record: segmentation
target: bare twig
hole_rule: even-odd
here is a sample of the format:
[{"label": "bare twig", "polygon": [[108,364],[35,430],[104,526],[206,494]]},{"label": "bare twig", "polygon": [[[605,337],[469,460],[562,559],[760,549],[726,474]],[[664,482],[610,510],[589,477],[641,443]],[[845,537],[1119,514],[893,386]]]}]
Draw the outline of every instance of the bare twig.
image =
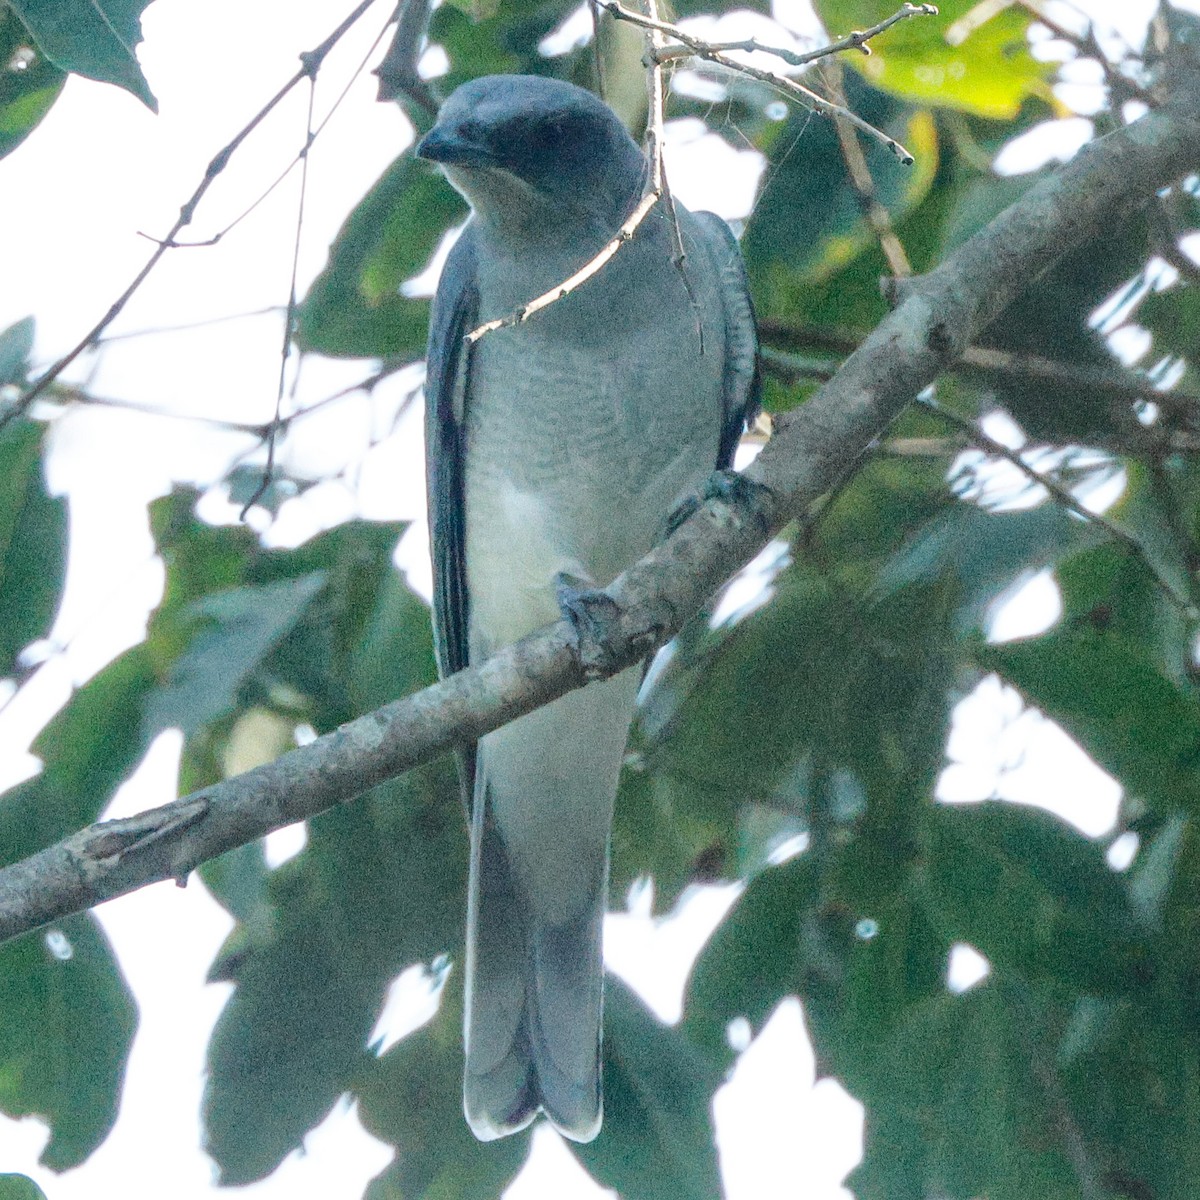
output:
[{"label": "bare twig", "polygon": [[607,100],[607,84],[603,48],[601,42],[601,10],[596,0],[588,0],[592,24],[591,55],[596,92],[602,100]]},{"label": "bare twig", "polygon": [[[229,223],[208,239],[182,242],[177,240],[171,241],[168,248],[201,248],[214,246],[252,214],[288,177],[298,164],[306,169],[310,148],[336,114],[384,37],[391,22],[390,18],[382,27],[323,118],[313,129],[311,122],[312,108],[311,96],[309,108],[310,113],[308,133],[303,147],[273,181],[257,198]],[[159,240],[143,233],[139,235],[154,241]]]},{"label": "bare twig", "polygon": [[[657,52],[661,47],[664,36],[661,32],[652,29],[647,31],[648,87],[649,117],[646,134],[647,151],[651,158],[653,187],[659,191],[670,227],[673,246],[673,262],[680,276],[692,309],[700,354],[704,353],[703,324],[699,302],[686,269],[686,252],[673,196],[664,163],[665,132],[666,85],[663,62],[659,60]],[[644,0],[648,14],[653,18],[658,18],[657,0]]]},{"label": "bare twig", "polygon": [[906,4],[895,15],[865,31],[853,33],[827,47],[801,55],[754,44],[710,44],[659,18],[655,0],[647,0],[647,14],[627,8],[617,0],[592,0],[596,6],[614,17],[646,29],[649,43],[650,97],[646,142],[650,168],[646,189],[636,207],[615,235],[599,252],[572,276],[508,314],[480,324],[466,335],[466,342],[471,345],[489,333],[522,324],[541,311],[562,300],[595,275],[611,260],[625,242],[629,241],[660,199],[671,222],[675,258],[694,308],[697,304],[684,268],[685,255],[670,189],[662,164],[662,154],[665,89],[661,71],[665,63],[678,56],[662,43],[668,35],[682,42],[689,55],[702,57],[771,84],[800,100],[806,107],[846,122],[887,146],[907,166],[914,158],[904,147],[841,104],[833,103],[790,78],[722,57],[726,49],[754,49],[784,57],[788,62],[806,63],[848,49],[868,50],[867,41],[908,16],[937,14],[934,4]]},{"label": "bare twig", "polygon": [[673,37],[681,44],[677,46],[662,46],[656,50],[656,56],[665,61],[688,57],[737,52],[762,53],[776,57],[793,66],[800,67],[817,60],[849,50],[870,54],[869,41],[907,18],[919,15],[938,15],[938,8],[933,4],[905,4],[894,14],[866,30],[853,32],[834,42],[808,52],[797,52],[787,48],[765,44],[754,38],[719,43],[709,42],[687,32],[677,25],[659,20],[653,15],[645,16],[625,7],[617,0],[595,0],[615,17],[644,27],[660,35]]},{"label": "bare twig", "polygon": [[1096,60],[1103,72],[1116,110],[1124,100],[1137,99],[1148,104],[1154,103],[1151,93],[1129,77],[1120,72],[1104,51],[1096,35],[1094,22],[1091,17],[1079,10],[1086,24],[1085,32],[1081,35],[1069,29],[1053,18],[1046,10],[1046,5],[1039,0],[1016,0],[1017,4],[1031,15],[1057,38],[1070,44],[1081,57]]},{"label": "bare twig", "polygon": [[975,422],[944,407],[931,398],[922,397],[916,402],[946,423],[960,430],[979,448],[1012,464],[1032,482],[1044,488],[1055,501],[1105,532],[1124,547],[1142,566],[1165,595],[1189,622],[1200,619],[1200,612],[1189,597],[1180,593],[1172,582],[1156,566],[1137,537],[1102,514],[1092,511],[1066,487],[1049,475],[1032,466],[1020,451],[1012,449],[990,436]]},{"label": "bare twig", "polygon": [[[879,201],[872,175],[860,142],[851,127],[841,118],[835,118],[834,123],[844,164],[866,220],[873,231],[894,278],[906,278],[912,274],[911,265],[903,245],[894,228],[887,208]],[[839,103],[845,104],[844,70],[840,61],[835,58],[829,60],[825,67],[834,95]]]},{"label": "bare twig", "polygon": [[603,267],[634,234],[662,196],[652,188],[645,192],[634,209],[613,238],[587,263],[577,272],[549,291],[521,306],[508,315],[485,322],[469,332],[464,339],[471,345],[487,334],[499,329],[522,324],[540,311],[566,297],[599,272]]},{"label": "bare twig", "polygon": [[[901,144],[842,105],[836,104],[787,76],[730,58],[723,45],[709,43],[670,23],[651,18],[626,7],[617,0],[595,0],[614,17],[676,38],[684,48],[678,53],[670,47],[661,52],[665,58],[696,57],[713,62],[773,86],[811,110],[830,117],[840,117],[887,148],[905,165],[912,165],[913,157]],[[866,40],[908,16],[937,14],[936,6],[906,4],[901,11],[871,30],[849,35],[839,43],[802,55],[747,43],[736,44],[735,49],[753,49],[783,57],[787,61],[809,62],[844,49],[864,49]]]},{"label": "bare twig", "polygon": [[289,291],[285,315],[275,409],[267,439],[267,456],[260,483],[243,506],[240,516],[243,521],[254,504],[265,494],[273,479],[275,461],[277,434],[282,425],[282,409],[287,377],[287,367],[292,348],[298,304],[297,291],[299,261],[301,249],[308,181],[309,155],[315,135],[313,125],[315,94],[315,79],[310,79],[307,113],[305,146],[301,153],[302,165],[300,188],[297,208]]},{"label": "bare twig", "polygon": [[249,136],[299,83],[306,79],[313,79],[326,57],[341,38],[366,12],[376,0],[361,0],[355,8],[319,46],[301,55],[301,67],[209,163],[199,184],[181,209],[178,217],[165,238],[158,243],[147,262],[103,316],[73,348],[45,371],[13,407],[0,415],[0,428],[26,411],[31,403],[96,341],[123,309],[164,255],[174,244],[179,233],[190,223],[201,200],[217,177],[224,171],[232,156]]},{"label": "bare twig", "polygon": [[[1147,401],[1173,409],[1186,409],[1200,414],[1200,396],[1181,389],[1161,392],[1144,376],[1115,364],[1111,367],[1058,361],[981,346],[971,346],[966,349],[952,369],[958,372],[977,372],[991,376],[1039,380],[1084,388],[1118,399]],[[826,378],[818,373],[826,369],[832,374],[838,364],[832,360],[822,360],[765,347],[759,352],[765,367],[780,379]],[[850,353],[860,344],[861,339],[844,332],[813,330],[815,344]],[[802,330],[791,330],[796,334],[804,334]]]},{"label": "bare twig", "polygon": [[43,397],[43,403],[67,406],[108,408],[162,419],[190,422],[233,434],[244,434],[260,439],[265,438],[271,427],[269,423],[257,423],[229,421],[207,415],[187,412],[175,412],[148,404],[97,395],[69,385],[54,384]]},{"label": "bare twig", "polygon": [[137,338],[191,331],[216,325],[259,317],[276,315],[284,311],[284,305],[270,305],[258,309],[190,321],[123,331],[105,335],[96,339],[96,345],[106,345],[114,342],[131,340]]},{"label": "bare twig", "polygon": [[[1099,140],[1025,192],[1017,202],[910,287],[900,303],[844,364],[836,377],[802,407],[777,418],[777,434],[744,474],[750,486],[732,497],[707,501],[664,542],[607,588],[614,609],[606,663],[613,673],[634,664],[675,633],[727,578],[785,525],[845,477],[903,409],[1029,285],[1075,249],[1107,233],[1153,193],[1192,169],[1200,150],[1200,85],[1187,85],[1140,120]],[[586,682],[574,629],[562,620],[503,650],[487,661],[366,715],[269,764],[204,790],[202,815],[195,795],[145,815],[146,831],[170,827],[171,833],[101,859],[93,851],[104,825],[85,830],[0,871],[0,941],[159,879],[181,878],[198,863],[361,794],[371,787],[551,701]]]}]

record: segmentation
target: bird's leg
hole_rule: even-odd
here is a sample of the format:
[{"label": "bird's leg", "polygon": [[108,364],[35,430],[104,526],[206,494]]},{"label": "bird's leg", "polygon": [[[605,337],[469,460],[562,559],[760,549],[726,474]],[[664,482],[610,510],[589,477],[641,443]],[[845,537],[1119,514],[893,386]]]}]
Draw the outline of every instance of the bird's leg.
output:
[{"label": "bird's leg", "polygon": [[557,601],[563,618],[573,626],[581,667],[589,680],[606,678],[614,674],[619,664],[615,662],[611,646],[620,640],[619,608],[613,599],[603,590],[588,586],[585,580],[560,571],[555,577]]},{"label": "bird's leg", "polygon": [[768,490],[761,485],[750,480],[745,475],[730,469],[722,469],[712,473],[701,488],[684,497],[668,516],[666,529],[668,537],[709,501],[719,501],[735,519],[745,520],[748,516],[761,523],[761,499]]}]

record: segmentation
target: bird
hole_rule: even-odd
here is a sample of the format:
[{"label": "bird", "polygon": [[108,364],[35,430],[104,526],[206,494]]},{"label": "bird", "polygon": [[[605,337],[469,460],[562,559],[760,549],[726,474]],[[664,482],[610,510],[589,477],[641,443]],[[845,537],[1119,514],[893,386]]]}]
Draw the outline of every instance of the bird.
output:
[{"label": "bird", "polygon": [[[426,369],[426,450],[436,655],[443,678],[573,611],[570,598],[604,588],[666,535],[673,512],[726,469],[758,397],[757,340],[745,272],[735,237],[720,216],[658,203],[602,269],[531,318],[468,340],[480,323],[510,316],[587,265],[618,232],[646,191],[648,161],[612,108],[583,88],[548,77],[497,74],[464,82],[446,98],[415,154],[438,165],[472,211],[446,260],[432,305]],[[485,1142],[523,1130],[541,1112],[561,1134],[579,1143],[592,1140],[601,1128],[602,929],[607,903],[610,824],[642,673],[637,666],[568,694],[482,737],[458,762],[471,828],[464,990],[464,1113],[475,1136]]]}]

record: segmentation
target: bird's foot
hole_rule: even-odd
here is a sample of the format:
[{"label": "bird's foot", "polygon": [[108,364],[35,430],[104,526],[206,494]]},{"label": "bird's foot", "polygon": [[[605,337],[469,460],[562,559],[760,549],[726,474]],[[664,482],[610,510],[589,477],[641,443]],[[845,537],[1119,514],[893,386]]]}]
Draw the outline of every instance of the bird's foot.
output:
[{"label": "bird's foot", "polygon": [[581,667],[589,680],[608,678],[619,668],[611,647],[621,639],[620,611],[615,601],[603,590],[587,586],[584,581],[563,572],[555,577],[557,600],[563,617],[573,627]]},{"label": "bird's foot", "polygon": [[684,498],[669,515],[667,521],[667,535],[672,534],[704,505],[713,500],[721,502],[730,513],[743,520],[749,517],[761,522],[761,500],[770,490],[737,472],[732,470],[717,470],[710,475],[702,488]]}]

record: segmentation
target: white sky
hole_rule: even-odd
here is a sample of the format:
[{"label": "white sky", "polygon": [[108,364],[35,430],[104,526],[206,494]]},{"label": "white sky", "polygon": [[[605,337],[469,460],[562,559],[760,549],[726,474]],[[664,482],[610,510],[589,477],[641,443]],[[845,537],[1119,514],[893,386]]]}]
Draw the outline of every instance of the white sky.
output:
[{"label": "white sky", "polygon": [[[123,91],[73,77],[46,120],[19,150],[0,162],[5,219],[0,229],[0,329],[32,312],[38,319],[37,356],[48,363],[82,335],[140,267],[150,247],[137,233],[164,233],[212,155],[295,69],[297,53],[318,44],[351,6],[348,0],[156,0],[146,12],[140,59],[161,107],[156,117]],[[204,984],[204,972],[232,923],[197,883],[183,891],[165,883],[103,906],[99,912],[139,1001],[141,1016],[117,1129],[84,1167],[56,1178],[35,1165],[46,1134],[39,1122],[0,1120],[0,1171],[26,1171],[56,1200],[111,1195],[137,1200],[195,1200],[215,1194],[197,1126],[205,1044],[230,987]],[[51,711],[122,646],[138,641],[163,580],[146,528],[145,503],[177,481],[218,478],[230,452],[229,439],[172,421],[88,410],[58,423],[50,481],[71,498],[72,554],[68,592],[53,638],[70,649],[49,659],[30,688],[0,712],[0,782],[36,769],[24,749]],[[847,1197],[839,1184],[860,1153],[861,1109],[834,1081],[816,1083],[799,1005],[787,1001],[747,1052],[714,1103],[724,1179],[731,1200]],[[941,794],[949,801],[997,795],[1055,806],[1094,835],[1111,828],[1120,791],[1062,733],[995,681],[985,681],[958,713]],[[266,420],[274,405],[279,315],[117,343],[76,373],[94,392],[174,411],[249,422]],[[293,179],[215,248],[172,251],[113,328],[114,333],[192,322],[280,305],[286,296],[297,200]],[[368,403],[353,399],[314,426],[297,450],[312,465],[359,459],[356,493],[335,482],[286,511],[272,538],[292,542],[350,515],[419,519],[423,493],[416,417],[381,445]],[[301,288],[318,272],[341,221],[410,137],[396,108],[374,102],[374,78],[364,75],[312,152],[301,265]],[[679,919],[653,923],[642,912],[613,916],[607,929],[609,963],[666,1018],[677,1017],[686,971],[708,932],[732,900],[731,889],[698,891]],[[244,1191],[256,1198],[353,1200],[392,1157],[342,1105],[271,1178]],[[284,167],[303,139],[305,96],[299,88],[220,177],[188,235],[208,237],[241,212]],[[672,129],[672,185],[683,202],[740,217],[750,202],[758,164],[683,121]],[[536,1135],[534,1162],[510,1189],[509,1200],[574,1199],[599,1193],[551,1132]],[[161,737],[108,815],[131,813],[172,799],[178,739]],[[329,58],[318,92],[318,116],[341,89],[392,9],[382,0]],[[1051,621],[1057,596],[1052,578],[1040,576],[997,619],[996,636],[1015,636]],[[300,402],[327,394],[368,374],[364,364],[312,363],[301,380]],[[1083,4],[1135,41],[1153,4],[1143,0]],[[1077,124],[1028,149],[1026,162],[1055,153],[1080,132]],[[785,15],[795,29],[809,28],[804,0],[789,0]],[[418,532],[405,556],[419,580],[424,549]],[[273,840],[281,857],[300,843],[283,833]],[[962,957],[960,986],[983,969]],[[205,512],[229,521],[232,510],[210,501]]]}]

